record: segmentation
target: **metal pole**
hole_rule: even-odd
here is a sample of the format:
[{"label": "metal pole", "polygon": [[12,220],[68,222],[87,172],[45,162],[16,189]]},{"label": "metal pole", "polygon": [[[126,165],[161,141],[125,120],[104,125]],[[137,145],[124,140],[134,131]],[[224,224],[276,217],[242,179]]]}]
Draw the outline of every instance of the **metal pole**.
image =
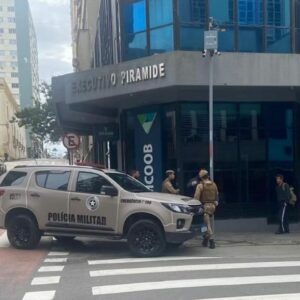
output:
[{"label": "metal pole", "polygon": [[211,180],[214,180],[214,150],[213,131],[213,87],[214,81],[213,83],[214,77],[214,55],[211,55],[209,59],[209,164],[210,176]]},{"label": "metal pole", "polygon": [[110,143],[111,142],[107,141],[107,165],[108,169],[111,169],[111,158],[110,147]]},{"label": "metal pole", "polygon": [[68,150],[69,156],[69,165],[73,165],[73,150],[71,149]]}]

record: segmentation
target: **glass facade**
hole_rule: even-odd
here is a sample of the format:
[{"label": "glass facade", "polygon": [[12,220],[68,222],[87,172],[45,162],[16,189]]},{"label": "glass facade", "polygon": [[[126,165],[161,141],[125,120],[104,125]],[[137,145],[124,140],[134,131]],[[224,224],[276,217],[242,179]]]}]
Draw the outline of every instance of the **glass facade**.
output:
[{"label": "glass facade", "polygon": [[121,18],[123,26],[122,27],[122,38],[123,36],[122,54],[123,60],[130,60],[136,58],[142,57],[174,50],[173,21],[173,0],[127,0],[122,4],[121,11]]},{"label": "glass facade", "polygon": [[176,50],[199,51],[203,50],[204,30],[207,29],[209,17],[213,17],[216,22],[224,31],[219,33],[219,50],[225,52],[256,52],[279,53],[300,53],[300,0],[186,0],[127,0],[122,3],[121,13],[123,49],[123,61],[163,52]]},{"label": "glass facade", "polygon": [[[214,140],[215,180],[220,190],[220,207],[218,211],[218,217],[223,218],[250,217],[260,217],[267,216],[275,218],[276,202],[274,193],[275,187],[275,182],[274,178],[277,173],[283,173],[290,184],[295,185],[295,161],[294,144],[296,137],[294,125],[295,105],[291,103],[227,102],[216,102],[214,106]],[[187,185],[190,179],[196,176],[200,168],[208,168],[208,104],[204,102],[178,103],[162,105],[157,108],[161,119],[161,128],[163,144],[162,150],[163,160],[161,172],[167,169],[177,170],[177,184],[185,195],[193,195],[193,191],[188,189]],[[136,154],[133,147],[138,137],[134,135],[136,117],[135,111],[126,111],[123,116],[124,127],[124,154],[127,170],[135,167]]]}]

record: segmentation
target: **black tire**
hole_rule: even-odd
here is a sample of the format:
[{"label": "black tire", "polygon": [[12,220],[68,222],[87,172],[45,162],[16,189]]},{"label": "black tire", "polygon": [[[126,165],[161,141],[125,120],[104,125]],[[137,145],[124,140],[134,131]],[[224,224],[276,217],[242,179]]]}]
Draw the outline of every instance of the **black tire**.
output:
[{"label": "black tire", "polygon": [[41,234],[36,223],[33,218],[27,215],[16,215],[11,218],[8,223],[7,232],[8,240],[12,246],[18,249],[33,249],[37,247],[39,243],[41,238]]},{"label": "black tire", "polygon": [[65,243],[72,242],[75,238],[75,236],[54,236],[54,237],[58,242]]},{"label": "black tire", "polygon": [[129,229],[127,237],[128,246],[133,255],[139,257],[153,257],[162,255],[166,248],[166,242],[163,230],[161,228],[157,222],[151,220],[143,219],[134,223]]}]

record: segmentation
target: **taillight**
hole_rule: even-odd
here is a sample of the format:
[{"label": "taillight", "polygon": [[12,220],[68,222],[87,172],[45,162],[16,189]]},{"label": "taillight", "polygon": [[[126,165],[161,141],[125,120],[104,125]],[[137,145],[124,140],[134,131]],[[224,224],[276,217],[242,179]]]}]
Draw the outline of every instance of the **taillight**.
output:
[{"label": "taillight", "polygon": [[5,194],[5,190],[0,190],[0,197],[1,197]]}]

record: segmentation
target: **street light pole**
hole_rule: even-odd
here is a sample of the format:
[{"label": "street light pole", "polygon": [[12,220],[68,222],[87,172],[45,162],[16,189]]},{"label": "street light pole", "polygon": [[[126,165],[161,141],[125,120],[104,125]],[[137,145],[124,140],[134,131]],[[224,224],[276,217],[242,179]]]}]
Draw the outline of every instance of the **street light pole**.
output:
[{"label": "street light pole", "polygon": [[213,91],[213,87],[214,81],[213,83],[214,77],[214,56],[209,57],[209,168],[210,176],[211,180],[214,180],[214,143],[213,134],[214,130],[213,125],[213,112],[214,114],[213,107],[213,98],[214,100]]},{"label": "street light pole", "polygon": [[209,54],[209,168],[210,178],[214,181],[214,145],[213,134],[214,130],[213,125],[213,101],[214,97],[213,93],[214,79],[214,55],[220,55],[220,52],[218,52],[218,30],[214,23],[213,18],[210,18],[209,21],[208,31],[205,31],[204,40],[204,46],[203,57],[206,57],[207,53]]}]

